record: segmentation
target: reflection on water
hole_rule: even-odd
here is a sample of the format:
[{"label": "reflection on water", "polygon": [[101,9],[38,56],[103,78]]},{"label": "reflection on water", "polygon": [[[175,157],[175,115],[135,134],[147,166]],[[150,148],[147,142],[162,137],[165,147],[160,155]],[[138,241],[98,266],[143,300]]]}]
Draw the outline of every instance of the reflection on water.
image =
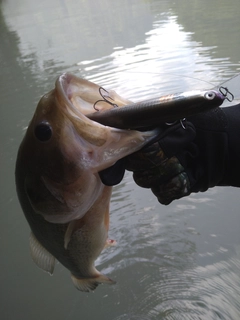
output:
[{"label": "reflection on water", "polygon": [[[80,61],[78,64],[80,67],[80,72],[93,81],[104,84],[112,88],[118,88],[119,92],[126,95],[131,98],[144,99],[163,94],[188,90],[196,88],[201,89],[211,88],[218,84],[232,75],[232,73],[225,73],[226,78],[222,79],[218,65],[214,65],[211,57],[212,47],[201,47],[200,43],[191,40],[191,33],[184,32],[182,27],[177,22],[177,16],[170,16],[155,22],[152,30],[145,33],[146,37],[145,42],[132,48],[127,48],[117,47],[111,55],[95,60]],[[181,60],[181,65],[173,62],[177,60]]]},{"label": "reflection on water", "polygon": [[240,316],[239,298],[240,294],[240,252],[238,196],[239,190],[232,188],[215,188],[203,194],[192,195],[165,207],[161,206],[150,192],[136,186],[128,172],[121,184],[115,187],[111,204],[110,238],[117,240],[118,246],[106,249],[97,261],[98,269],[108,274],[118,283],[114,286],[100,286],[94,294],[84,294],[77,291],[72,285],[68,271],[59,264],[53,278],[42,272],[31,262],[28,246],[29,228],[22,214],[15,194],[14,177],[14,165],[17,149],[40,96],[52,88],[57,75],[66,71],[85,77],[136,101],[167,93],[193,89],[209,88],[228,79],[240,70],[239,54],[240,49],[239,38],[240,26],[238,22],[239,0],[231,0],[220,5],[218,1],[181,1],[181,5],[175,1],[112,1],[108,0],[72,1],[56,0],[34,3],[28,0],[10,0],[0,2],[0,36],[3,46],[0,46],[1,77],[0,81],[1,113],[1,213],[1,250],[2,254],[0,279],[2,300],[0,314],[2,319],[133,319],[228,319],[238,320]]}]

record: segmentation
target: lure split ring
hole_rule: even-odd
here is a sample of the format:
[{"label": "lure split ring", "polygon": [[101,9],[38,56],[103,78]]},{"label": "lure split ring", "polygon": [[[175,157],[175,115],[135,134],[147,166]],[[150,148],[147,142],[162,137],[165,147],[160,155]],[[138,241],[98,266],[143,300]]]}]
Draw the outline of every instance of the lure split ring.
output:
[{"label": "lure split ring", "polygon": [[220,88],[219,86],[219,92],[224,96],[227,101],[232,102],[234,99],[234,95],[229,91],[227,87],[225,87],[221,86]]}]

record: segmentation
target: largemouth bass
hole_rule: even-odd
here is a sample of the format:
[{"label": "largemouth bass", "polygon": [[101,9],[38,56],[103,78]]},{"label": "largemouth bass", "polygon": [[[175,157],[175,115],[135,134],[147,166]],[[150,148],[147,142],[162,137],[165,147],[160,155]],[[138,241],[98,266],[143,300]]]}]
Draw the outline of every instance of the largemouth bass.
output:
[{"label": "largemouth bass", "polygon": [[15,175],[18,197],[24,213],[31,229],[30,244],[31,254],[34,261],[39,267],[52,274],[54,270],[55,260],[57,260],[69,270],[74,284],[80,291],[90,291],[95,289],[99,283],[114,284],[113,280],[99,272],[95,267],[94,262],[105,246],[110,245],[114,242],[108,239],[109,217],[109,207],[112,188],[103,184],[99,176],[99,172],[113,165],[120,159],[140,149],[157,136],[157,130],[142,132],[134,130],[123,130],[105,126],[87,118],[86,114],[99,110],[105,110],[116,105],[120,107],[129,104],[128,100],[122,98],[113,91],[105,92],[105,95],[111,104],[102,99],[102,88],[88,81],[69,74],[64,74],[57,79],[54,89],[42,97],[27,130],[18,152]]}]

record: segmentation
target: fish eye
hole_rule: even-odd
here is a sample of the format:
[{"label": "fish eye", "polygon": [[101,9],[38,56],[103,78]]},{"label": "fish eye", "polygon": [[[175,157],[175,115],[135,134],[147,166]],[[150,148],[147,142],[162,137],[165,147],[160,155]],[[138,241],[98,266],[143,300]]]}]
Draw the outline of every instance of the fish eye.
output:
[{"label": "fish eye", "polygon": [[216,95],[213,91],[209,91],[208,93],[207,91],[205,95],[206,99],[211,100],[213,100],[214,99]]},{"label": "fish eye", "polygon": [[35,131],[34,132],[37,139],[43,142],[50,140],[50,139],[52,135],[52,129],[49,123],[43,122],[42,122],[35,127]]}]

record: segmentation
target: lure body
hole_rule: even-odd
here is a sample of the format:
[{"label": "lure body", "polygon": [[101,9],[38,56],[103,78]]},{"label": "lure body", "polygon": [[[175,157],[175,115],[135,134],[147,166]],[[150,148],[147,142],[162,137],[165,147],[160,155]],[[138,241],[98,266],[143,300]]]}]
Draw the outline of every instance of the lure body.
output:
[{"label": "lure body", "polygon": [[153,99],[148,100],[127,105],[120,108],[116,107],[112,109],[104,110],[86,115],[88,118],[102,124],[122,129],[140,129],[157,126],[162,123],[169,122],[173,122],[182,118],[202,112],[206,111],[219,106],[223,103],[225,96],[220,92],[216,90],[212,90],[208,91],[191,91],[178,94],[172,94]]}]

